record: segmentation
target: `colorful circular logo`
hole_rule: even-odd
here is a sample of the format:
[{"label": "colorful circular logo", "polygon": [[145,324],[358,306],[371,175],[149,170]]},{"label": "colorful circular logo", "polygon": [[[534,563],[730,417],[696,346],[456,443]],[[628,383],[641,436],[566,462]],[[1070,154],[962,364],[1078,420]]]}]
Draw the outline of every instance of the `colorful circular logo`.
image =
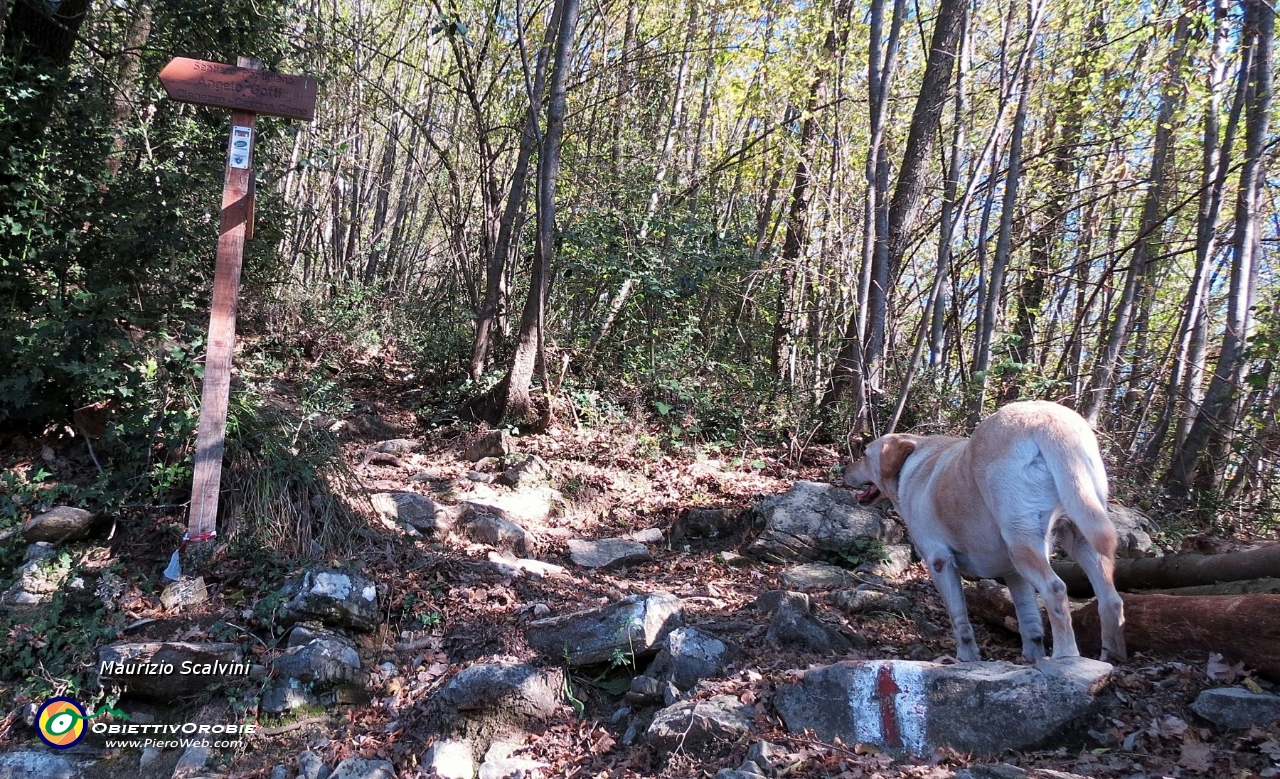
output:
[{"label": "colorful circular logo", "polygon": [[57,697],[48,700],[39,708],[34,723],[39,736],[47,745],[55,749],[67,749],[78,743],[85,736],[87,715],[79,702],[69,697]]}]

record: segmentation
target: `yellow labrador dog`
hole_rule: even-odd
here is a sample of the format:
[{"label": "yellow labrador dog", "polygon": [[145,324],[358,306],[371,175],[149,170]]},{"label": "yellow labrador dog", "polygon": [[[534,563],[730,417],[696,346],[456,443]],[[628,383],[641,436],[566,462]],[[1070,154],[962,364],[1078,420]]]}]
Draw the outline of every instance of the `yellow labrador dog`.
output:
[{"label": "yellow labrador dog", "polygon": [[962,590],[961,575],[1005,579],[1015,604],[1025,659],[1035,660],[1045,656],[1043,628],[1035,593],[1043,599],[1050,617],[1054,658],[1079,655],[1071,622],[1065,584],[1052,570],[1049,560],[1055,541],[1083,568],[1097,595],[1102,627],[1102,659],[1125,659],[1122,602],[1112,582],[1117,535],[1106,509],[1108,485],[1096,438],[1082,416],[1051,401],[1009,403],[977,426],[971,438],[890,434],[869,443],[863,456],[844,469],[844,483],[861,489],[856,498],[865,506],[889,500],[905,522],[911,538],[942,597],[953,624],[960,661],[980,659]]}]

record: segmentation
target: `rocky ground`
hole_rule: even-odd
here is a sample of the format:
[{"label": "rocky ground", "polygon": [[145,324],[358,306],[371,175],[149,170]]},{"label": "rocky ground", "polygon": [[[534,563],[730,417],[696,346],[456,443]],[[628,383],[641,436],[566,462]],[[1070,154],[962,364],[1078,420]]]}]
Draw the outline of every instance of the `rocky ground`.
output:
[{"label": "rocky ground", "polygon": [[[372,405],[334,426],[371,499],[358,507],[364,528],[308,565],[272,566],[248,553],[220,554],[204,577],[164,590],[139,585],[139,575],[158,582],[172,548],[137,533],[106,531],[65,510],[25,531],[32,545],[5,598],[9,613],[34,615],[58,591],[74,589],[121,616],[84,664],[227,664],[219,679],[109,672],[98,679],[104,688],[127,690],[116,706],[136,723],[256,720],[260,728],[238,750],[109,749],[97,735],[62,754],[40,745],[29,722],[39,701],[13,700],[0,743],[0,779],[12,776],[359,778],[436,776],[647,777],[1225,777],[1280,776],[1280,702],[1270,681],[1209,656],[1134,657],[1114,667],[1084,659],[1025,664],[1015,631],[977,625],[986,663],[956,664],[947,614],[894,519],[862,508],[833,483],[837,452],[811,447],[800,456],[749,446],[712,457],[661,453],[644,430],[592,430],[563,426],[533,437],[446,427],[427,435],[402,408]],[[1151,540],[1139,522],[1123,534],[1128,553],[1141,555]],[[65,551],[80,564],[81,578],[58,577]],[[15,619],[11,644],[40,648]]]}]

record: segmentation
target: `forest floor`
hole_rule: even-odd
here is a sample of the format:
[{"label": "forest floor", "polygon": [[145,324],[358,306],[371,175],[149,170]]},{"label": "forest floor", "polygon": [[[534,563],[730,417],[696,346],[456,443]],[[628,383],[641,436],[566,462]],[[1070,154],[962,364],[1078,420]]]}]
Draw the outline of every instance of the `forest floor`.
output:
[{"label": "forest floor", "polygon": [[[625,719],[614,721],[624,699],[583,674],[569,675],[582,714],[569,707],[520,753],[547,764],[548,777],[709,777],[722,768],[736,768],[754,741],[769,741],[789,752],[784,775],[796,777],[951,777],[961,767],[997,763],[1097,777],[1280,777],[1280,726],[1225,733],[1197,718],[1188,707],[1202,689],[1241,681],[1249,670],[1213,664],[1207,656],[1134,656],[1116,667],[1107,707],[1087,725],[1091,740],[1082,747],[1005,755],[981,761],[946,749],[927,758],[899,760],[863,744],[829,744],[787,732],[770,703],[776,689],[807,668],[847,659],[950,660],[954,649],[948,617],[920,562],[889,584],[913,603],[908,611],[847,616],[814,593],[820,618],[865,638],[865,647],[841,657],[766,645],[767,618],[749,607],[762,592],[784,588],[779,564],[728,565],[723,553],[736,551],[752,532],[744,522],[732,535],[651,546],[654,561],[615,571],[578,568],[568,559],[567,538],[611,538],[652,527],[667,533],[689,507],[721,508],[744,513],[759,499],[788,490],[796,480],[834,482],[839,454],[831,448],[740,447],[710,456],[703,450],[656,446],[662,432],[641,422],[588,429],[567,420],[540,434],[517,437],[518,451],[541,456],[550,466],[566,507],[535,529],[539,559],[566,566],[565,576],[510,578],[486,563],[486,546],[410,535],[366,511],[349,551],[320,562],[353,566],[377,581],[387,621],[361,640],[361,660],[367,670],[390,663],[396,671],[371,687],[368,699],[287,718],[252,739],[247,751],[215,756],[209,770],[231,777],[266,777],[277,764],[296,765],[298,753],[310,748],[332,764],[354,755],[392,760],[403,778],[417,776],[423,753],[434,738],[423,723],[424,702],[456,672],[478,662],[509,661],[551,665],[527,644],[523,630],[538,603],[557,615],[611,602],[626,595],[664,590],[685,599],[684,620],[746,650],[724,677],[699,685],[697,696],[729,694],[755,708],[757,733],[716,753],[658,754],[644,742],[623,745]],[[414,413],[418,401],[410,395],[388,399],[385,388],[362,399],[340,436],[346,457],[368,492],[417,491],[446,504],[465,498],[473,465],[458,454],[479,432],[462,424],[423,430]],[[144,632],[153,639],[210,640],[210,624],[251,624],[247,606],[277,586],[281,572],[246,556],[227,556],[207,575],[212,600],[178,616],[164,611],[155,596],[137,592],[127,611],[133,619],[156,619]],[[112,559],[158,578],[169,551],[136,534],[124,533],[113,546]],[[168,777],[178,756],[174,749],[143,771],[135,754],[101,753],[89,776]],[[1017,634],[976,624],[984,658],[1020,662]],[[398,436],[422,441],[416,451],[388,464],[367,461],[368,446]],[[211,716],[234,695],[189,703],[187,710]],[[12,727],[0,737],[0,749],[17,749],[28,735]],[[406,637],[425,637],[409,650]]]}]

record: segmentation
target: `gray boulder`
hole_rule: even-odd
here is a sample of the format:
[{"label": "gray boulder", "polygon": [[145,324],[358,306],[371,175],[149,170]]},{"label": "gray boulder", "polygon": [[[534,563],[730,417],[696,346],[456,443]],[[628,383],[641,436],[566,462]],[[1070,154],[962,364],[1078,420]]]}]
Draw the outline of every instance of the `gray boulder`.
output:
[{"label": "gray boulder", "polygon": [[385,760],[373,760],[357,757],[351,757],[338,764],[329,779],[396,779],[395,765]]},{"label": "gray boulder", "polygon": [[484,663],[470,666],[454,676],[436,695],[442,702],[459,713],[491,711],[501,711],[519,714],[526,718],[545,721],[560,709],[563,698],[563,675],[560,669],[542,670],[529,665],[512,663]]},{"label": "gray boulder", "polygon": [[33,776],[42,779],[74,779],[82,774],[79,767],[65,755],[46,750],[44,751],[17,751],[0,754],[0,779],[28,779]]},{"label": "gray boulder", "polygon": [[1099,704],[1098,694],[1105,688],[1112,669],[1108,664],[1078,657],[1042,661],[1031,667],[1001,662],[975,662],[952,665],[907,661],[849,661],[807,671],[799,683],[780,688],[775,697],[775,706],[789,730],[798,733],[810,728],[823,742],[838,738],[847,743],[870,743],[896,753],[925,756],[940,746],[980,755],[997,755],[1007,749],[1020,750],[1051,744],[1079,729]]},{"label": "gray boulder", "polygon": [[167,700],[206,691],[215,684],[242,681],[248,676],[250,665],[244,661],[241,645],[231,643],[141,642],[108,644],[98,648],[96,665],[100,684],[105,687],[120,686],[131,694],[159,700]]},{"label": "gray boulder", "polygon": [[325,764],[322,758],[316,753],[309,750],[300,753],[298,760],[298,779],[329,779],[331,771]]},{"label": "gray boulder", "polygon": [[733,532],[736,528],[736,514],[720,508],[705,509],[701,508],[690,508],[672,526],[671,537],[673,542],[689,538],[713,538]]},{"label": "gray boulder", "polygon": [[614,539],[586,540],[571,539],[567,542],[569,547],[571,560],[577,565],[590,568],[610,569],[648,562],[653,559],[645,544],[634,540],[616,538]]},{"label": "gray boulder", "polygon": [[418,448],[422,442],[419,440],[399,438],[382,441],[370,447],[370,451],[388,454],[402,454],[411,452]]},{"label": "gray boulder", "polygon": [[766,641],[775,646],[800,646],[820,653],[843,652],[853,649],[855,642],[837,628],[823,623],[812,614],[812,603],[806,595],[795,593],[786,593],[778,603],[766,635]]},{"label": "gray boulder", "polygon": [[898,524],[877,510],[859,505],[852,492],[826,484],[799,480],[789,492],[761,500],[754,509],[754,525],[764,528],[743,553],[767,562],[782,563],[796,560],[825,561],[836,559],[837,553],[850,547],[859,539],[875,539],[887,544],[899,543],[905,536]]},{"label": "gray boulder", "polygon": [[715,636],[693,627],[682,627],[671,631],[667,636],[663,646],[646,674],[658,680],[672,682],[681,690],[690,690],[701,680],[721,675],[726,665],[737,653],[727,644]]},{"label": "gray boulder", "polygon": [[498,517],[508,520],[526,528],[536,528],[546,523],[556,509],[556,505],[562,500],[558,492],[546,487],[516,492],[500,493],[483,484],[476,484],[459,505],[464,522],[469,512]]},{"label": "gray boulder", "polygon": [[490,457],[502,457],[513,451],[514,440],[506,431],[491,431],[467,446],[463,453],[463,458],[468,461],[475,462]]},{"label": "gray boulder", "polygon": [[441,511],[434,501],[427,496],[411,492],[388,492],[371,495],[370,499],[374,509],[380,514],[388,519],[401,524],[406,524],[421,532],[448,532],[452,527],[452,516],[449,512]]},{"label": "gray boulder", "polygon": [[325,624],[365,631],[372,630],[381,621],[377,605],[377,590],[373,581],[361,575],[332,568],[311,569],[286,584],[279,592],[286,599],[280,610],[282,619],[286,624],[311,619],[318,619]]},{"label": "gray boulder", "polygon": [[1049,769],[1023,769],[1019,767],[1003,763],[988,765],[975,765],[960,770],[955,774],[954,779],[1089,779],[1081,775]]},{"label": "gray boulder", "polygon": [[1272,694],[1257,694],[1246,689],[1233,687],[1204,690],[1191,705],[1192,710],[1198,715],[1220,727],[1231,729],[1247,729],[1254,726],[1264,726],[1272,722],[1280,721],[1280,696]]},{"label": "gray boulder", "polygon": [[647,732],[647,741],[660,751],[668,752],[683,748],[687,750],[718,744],[725,745],[736,742],[754,730],[754,711],[732,695],[719,695],[706,700],[680,702],[659,711],[655,714]]},{"label": "gray boulder", "polygon": [[804,592],[812,590],[831,589],[846,587],[852,582],[847,571],[837,566],[826,563],[807,563],[784,570],[780,576],[781,583],[790,590]]},{"label": "gray boulder", "polygon": [[544,483],[551,477],[551,469],[543,459],[536,455],[513,455],[510,459],[521,458],[501,473],[494,477],[493,482],[504,486],[513,487],[529,486]]},{"label": "gray boulder", "polygon": [[1114,503],[1108,503],[1108,513],[1117,529],[1118,543],[1116,556],[1120,558],[1142,558],[1152,549],[1154,544],[1152,534],[1159,532],[1156,524],[1146,515],[1135,509]]},{"label": "gray boulder", "polygon": [[884,547],[885,559],[865,562],[857,567],[858,571],[884,578],[897,578],[905,574],[912,564],[913,549],[910,544],[889,544]]},{"label": "gray boulder", "polygon": [[470,742],[453,739],[441,739],[428,748],[423,757],[423,767],[429,771],[434,770],[436,776],[442,779],[472,779],[475,775],[475,765]]},{"label": "gray boulder", "polygon": [[526,638],[532,647],[554,661],[567,661],[569,665],[578,666],[607,662],[613,659],[616,651],[635,658],[654,654],[670,631],[681,626],[681,600],[665,591],[643,595],[633,595],[604,606],[568,614],[533,621],[526,627]]},{"label": "gray boulder", "polygon": [[297,629],[290,636],[289,647],[271,662],[277,676],[286,679],[295,679],[308,684],[327,686],[360,681],[363,677],[359,655],[352,641],[335,634],[324,632],[313,634],[304,631],[301,636]]},{"label": "gray boulder", "polygon": [[24,525],[23,535],[26,540],[32,542],[39,541],[57,543],[68,540],[77,540],[88,535],[95,517],[93,513],[80,508],[68,506],[57,506],[46,512],[32,518]]},{"label": "gray boulder", "polygon": [[317,705],[318,700],[302,682],[295,678],[275,681],[262,693],[259,703],[260,710],[273,714],[281,714],[299,708],[308,707]]},{"label": "gray boulder", "polygon": [[498,517],[480,513],[469,512],[463,520],[462,531],[465,537],[473,542],[493,547],[499,550],[527,557],[533,555],[537,549],[534,537],[518,524]]},{"label": "gray boulder", "polygon": [[859,614],[879,611],[900,613],[909,610],[912,604],[910,599],[901,595],[889,593],[863,585],[857,588],[836,591],[830,595],[829,602],[847,614]]}]

